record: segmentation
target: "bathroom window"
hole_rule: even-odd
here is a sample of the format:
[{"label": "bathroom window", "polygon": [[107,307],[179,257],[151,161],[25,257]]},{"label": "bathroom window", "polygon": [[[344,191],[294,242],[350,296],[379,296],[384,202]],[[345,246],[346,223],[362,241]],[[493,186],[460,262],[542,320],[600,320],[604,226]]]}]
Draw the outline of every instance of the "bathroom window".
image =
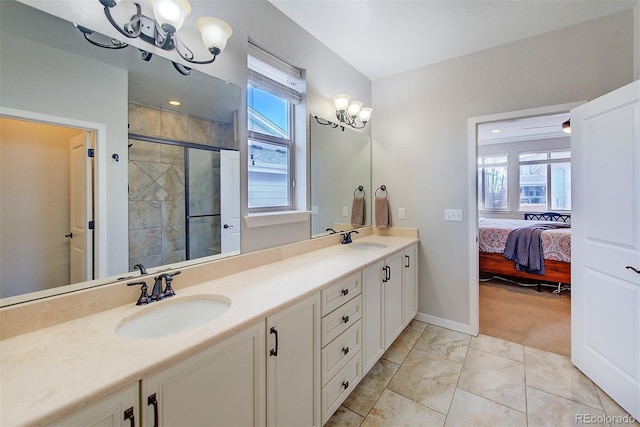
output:
[{"label": "bathroom window", "polygon": [[296,106],[301,103],[300,89],[303,85],[301,71],[283,62],[250,43],[248,60],[249,70],[249,80],[247,89],[248,143],[248,207],[250,212],[295,210],[295,139],[294,118]]}]

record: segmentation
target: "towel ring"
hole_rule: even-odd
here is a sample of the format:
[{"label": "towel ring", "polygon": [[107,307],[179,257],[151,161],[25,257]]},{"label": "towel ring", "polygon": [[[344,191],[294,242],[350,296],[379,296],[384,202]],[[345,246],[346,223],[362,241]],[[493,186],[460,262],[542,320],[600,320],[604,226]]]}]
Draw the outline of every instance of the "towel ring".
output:
[{"label": "towel ring", "polygon": [[389,196],[388,195],[388,192],[385,185],[381,185],[378,189],[376,189],[374,196],[377,197],[377,193],[379,189],[380,190],[386,193],[385,197]]},{"label": "towel ring", "polygon": [[356,193],[358,192],[362,192],[363,193],[363,197],[365,197],[366,193],[364,190],[364,187],[361,185],[354,190],[354,197],[356,197]]}]

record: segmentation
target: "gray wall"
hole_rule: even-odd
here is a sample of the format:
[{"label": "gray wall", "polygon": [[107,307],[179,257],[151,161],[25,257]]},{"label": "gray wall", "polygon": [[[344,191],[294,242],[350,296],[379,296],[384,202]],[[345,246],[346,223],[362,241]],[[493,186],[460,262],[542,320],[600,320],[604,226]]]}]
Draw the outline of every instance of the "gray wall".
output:
[{"label": "gray wall", "polygon": [[[466,210],[470,198],[475,198],[475,188],[468,188],[468,164],[469,154],[467,129],[468,119],[473,117],[592,99],[633,81],[633,11],[629,11],[393,76],[374,81],[372,91],[375,120],[373,124],[373,186],[387,185],[395,226],[418,227],[420,236],[419,289],[419,312],[425,315],[425,319],[461,329],[470,324],[469,289],[469,249],[475,238],[469,231],[469,214]],[[445,208],[465,209],[462,222],[444,222]],[[398,207],[406,207],[407,220],[396,220]]]}]

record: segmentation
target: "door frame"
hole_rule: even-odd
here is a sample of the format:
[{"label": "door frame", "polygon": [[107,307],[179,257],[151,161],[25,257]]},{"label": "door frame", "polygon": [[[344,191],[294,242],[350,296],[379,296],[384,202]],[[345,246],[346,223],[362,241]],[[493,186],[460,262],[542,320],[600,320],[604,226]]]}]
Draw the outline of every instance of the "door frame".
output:
[{"label": "door frame", "polygon": [[572,109],[588,101],[579,101],[568,103],[548,106],[481,116],[472,117],[468,119],[468,204],[467,209],[469,244],[468,248],[469,260],[469,326],[468,333],[475,336],[479,334],[479,270],[478,235],[477,170],[477,127],[481,124],[514,119],[563,113],[567,113]]},{"label": "door frame", "polygon": [[107,225],[106,180],[107,159],[108,157],[106,144],[107,132],[105,124],[90,122],[64,117],[4,107],[0,107],[0,116],[26,121],[30,121],[57,126],[76,128],[94,134],[95,153],[93,189],[94,219],[96,226],[94,230],[94,278],[100,278],[107,269],[106,250]]}]

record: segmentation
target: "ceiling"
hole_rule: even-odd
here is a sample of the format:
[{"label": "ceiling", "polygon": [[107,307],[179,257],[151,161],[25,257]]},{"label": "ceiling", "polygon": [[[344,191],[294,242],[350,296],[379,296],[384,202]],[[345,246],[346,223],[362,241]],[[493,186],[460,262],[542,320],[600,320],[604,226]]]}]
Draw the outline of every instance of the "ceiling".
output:
[{"label": "ceiling", "polygon": [[563,132],[562,127],[562,123],[570,118],[570,113],[561,113],[541,116],[527,117],[494,122],[479,124],[477,130],[478,145],[534,140],[554,138],[569,137],[569,134]]},{"label": "ceiling", "polygon": [[637,0],[392,0],[268,0],[276,7],[316,38],[371,80],[381,78],[558,29],[633,8]]}]

